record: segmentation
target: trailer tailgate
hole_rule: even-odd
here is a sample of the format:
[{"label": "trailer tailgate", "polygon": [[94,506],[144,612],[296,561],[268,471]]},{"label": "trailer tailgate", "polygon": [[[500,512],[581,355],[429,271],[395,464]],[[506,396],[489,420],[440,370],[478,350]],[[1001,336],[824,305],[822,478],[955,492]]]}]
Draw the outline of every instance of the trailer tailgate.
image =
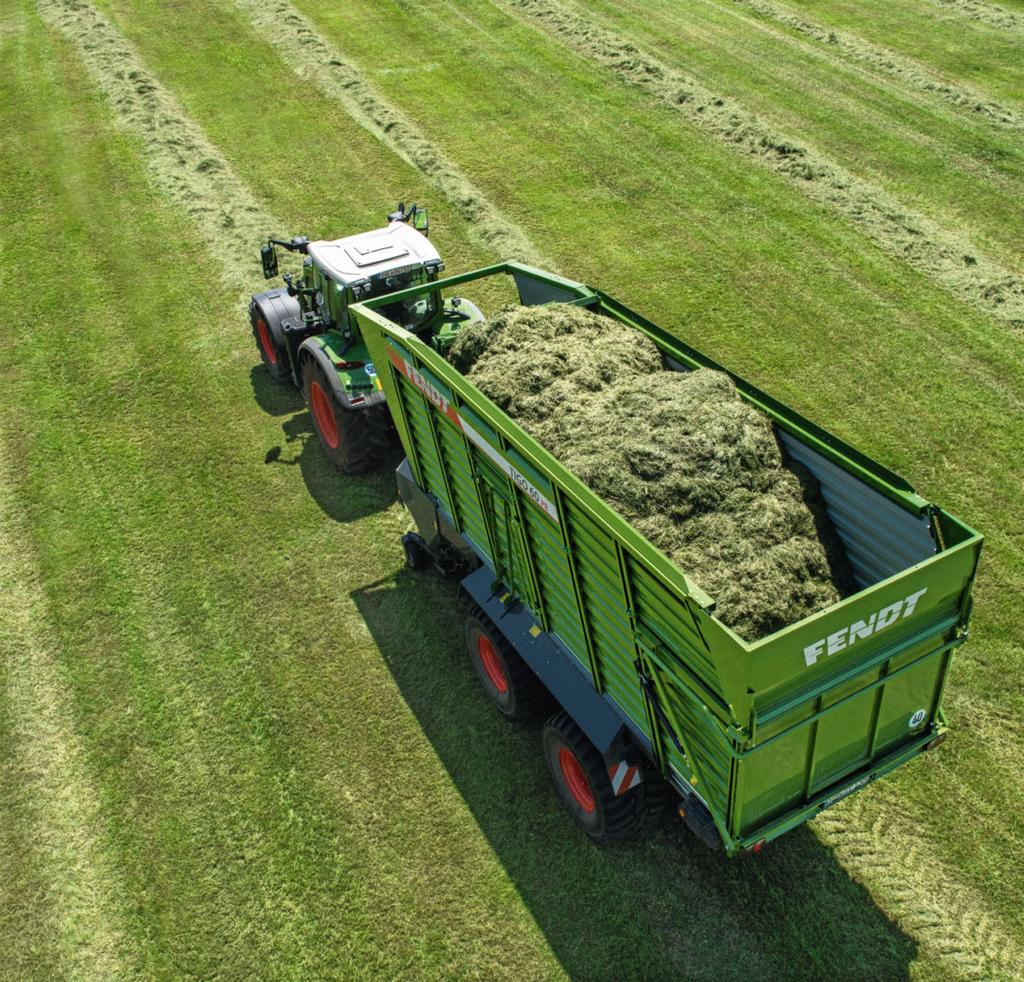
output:
[{"label": "trailer tailgate", "polygon": [[734,835],[746,838],[762,826],[815,803],[825,807],[837,793],[887,759],[913,746],[923,747],[942,730],[941,703],[952,650],[966,639],[965,610],[981,544],[973,537],[769,639],[751,651],[754,698],[750,741],[737,756],[730,824]]}]

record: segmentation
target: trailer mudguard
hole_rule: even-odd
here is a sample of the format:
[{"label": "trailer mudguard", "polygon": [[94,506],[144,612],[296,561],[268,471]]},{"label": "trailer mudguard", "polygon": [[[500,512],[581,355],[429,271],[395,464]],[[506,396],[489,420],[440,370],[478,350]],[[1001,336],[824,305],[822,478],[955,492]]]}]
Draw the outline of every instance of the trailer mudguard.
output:
[{"label": "trailer mudguard", "polygon": [[584,732],[599,752],[604,755],[624,727],[619,715],[594,689],[589,680],[575,666],[575,660],[564,653],[550,635],[543,632],[527,608],[517,601],[506,606],[508,595],[504,587],[495,590],[494,571],[484,564],[461,581],[461,587],[481,608]]},{"label": "trailer mudguard", "polygon": [[333,394],[342,408],[353,411],[366,409],[385,401],[384,392],[379,389],[369,392],[359,392],[355,398],[359,401],[353,402],[353,395],[346,390],[330,354],[326,349],[326,340],[323,334],[305,339],[298,349],[299,376],[304,357],[309,357],[317,362],[331,386]]}]

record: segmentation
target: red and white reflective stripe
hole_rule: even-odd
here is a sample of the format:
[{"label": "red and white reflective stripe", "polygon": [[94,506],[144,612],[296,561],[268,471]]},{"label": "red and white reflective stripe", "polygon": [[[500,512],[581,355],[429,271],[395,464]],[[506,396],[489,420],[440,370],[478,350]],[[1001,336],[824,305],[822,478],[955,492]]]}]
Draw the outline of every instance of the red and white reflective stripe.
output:
[{"label": "red and white reflective stripe", "polygon": [[613,790],[616,796],[624,793],[641,783],[642,775],[639,767],[629,764],[625,759],[609,768],[609,774]]}]

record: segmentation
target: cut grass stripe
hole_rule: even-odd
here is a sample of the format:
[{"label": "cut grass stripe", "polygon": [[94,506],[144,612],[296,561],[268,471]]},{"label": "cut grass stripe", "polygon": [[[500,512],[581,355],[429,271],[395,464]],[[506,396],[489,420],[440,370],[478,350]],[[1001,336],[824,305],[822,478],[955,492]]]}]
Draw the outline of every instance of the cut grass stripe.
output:
[{"label": "cut grass stripe", "polygon": [[968,240],[951,234],[923,216],[913,212],[869,182],[859,179],[812,149],[778,133],[734,101],[715,94],[700,83],[669,68],[615,32],[596,26],[575,8],[554,0],[496,0],[501,5],[530,19],[537,27],[584,57],[604,67],[622,81],[640,89],[679,112],[688,121],[794,183],[808,196],[838,211],[880,248],[925,274],[958,299],[1019,329],[1024,328],[1024,278],[980,254]]},{"label": "cut grass stripe", "polygon": [[938,76],[916,61],[852,34],[832,29],[822,24],[808,20],[784,5],[764,0],[727,0],[761,19],[774,22],[790,29],[807,38],[826,45],[836,53],[895,79],[906,86],[938,97],[965,112],[994,124],[1018,131],[1024,131],[1024,116],[993,100],[987,95],[963,83],[954,83]]},{"label": "cut grass stripe", "polygon": [[[782,0],[787,6],[831,27],[844,30],[889,50],[897,51],[925,65],[940,76],[965,81],[1022,113],[1020,36],[1011,31],[994,29],[989,25],[958,15],[950,9],[927,0],[903,0],[899,3],[877,0],[852,3],[847,0]],[[1014,0],[1014,6],[1020,10],[1020,0]]]},{"label": "cut grass stripe", "polygon": [[964,884],[963,879],[947,871],[932,849],[926,847],[919,830],[910,822],[891,782],[854,796],[835,808],[821,813],[813,824],[821,839],[878,900],[903,928],[913,935],[930,955],[956,969],[959,977],[978,979],[1012,978],[1024,963],[1024,949],[998,925],[983,896]]},{"label": "cut grass stripe", "polygon": [[22,811],[32,816],[30,852],[46,884],[45,896],[36,899],[32,916],[22,916],[20,924],[41,934],[29,940],[34,962],[39,947],[56,946],[56,963],[63,976],[86,979],[123,979],[140,975],[127,954],[123,925],[126,890],[105,849],[100,800],[72,720],[71,701],[44,626],[48,623],[47,605],[34,564],[23,549],[29,535],[8,476],[13,473],[14,459],[0,438],[0,594],[3,598],[3,615],[0,619],[0,649],[3,653],[4,703],[13,745],[1,750],[20,779]]},{"label": "cut grass stripe", "polygon": [[[193,219],[232,283],[252,281],[255,249],[271,230],[282,226],[267,212],[235,174],[230,164],[145,66],[131,45],[98,9],[75,0],[40,0],[40,12],[80,49],[84,61],[126,129],[141,137],[156,185]],[[339,100],[352,116],[406,162],[425,175],[467,220],[480,242],[500,256],[545,264],[538,250],[514,224],[505,219],[478,189],[398,112],[381,99],[319,34],[288,4],[244,0],[239,4],[289,59],[311,73],[329,97]]]},{"label": "cut grass stripe", "polygon": [[928,0],[931,4],[955,11],[967,18],[997,29],[1011,32],[1024,34],[1024,17],[999,6],[977,0]]},{"label": "cut grass stripe", "polygon": [[516,259],[538,265],[548,265],[526,235],[500,211],[437,146],[425,137],[405,115],[385,100],[364,78],[362,73],[344,59],[340,51],[316,30],[312,23],[286,0],[236,0],[236,5],[248,15],[257,29],[299,73],[311,79],[326,96],[339,102],[350,116],[403,160],[416,169],[449,200],[467,221],[470,229],[481,245],[503,258]]},{"label": "cut grass stripe", "polygon": [[[681,7],[672,0],[592,0],[587,6],[588,18],[609,29],[618,31],[671,67],[699,80],[711,90],[726,93],[779,132],[798,135],[803,146],[808,146],[946,230],[969,239],[993,261],[1024,274],[1024,226],[1018,220],[1017,198],[1024,185],[1024,144],[1021,134],[971,119],[943,103],[842,58],[828,47],[803,39],[775,23],[756,18],[728,3],[704,1]],[[776,177],[737,155],[735,166],[748,167],[770,187],[778,184]],[[857,231],[840,219],[869,250],[876,251]]]},{"label": "cut grass stripe", "polygon": [[113,25],[93,6],[73,0],[39,0],[38,9],[55,28],[76,46],[86,66],[124,128],[141,139],[149,169],[158,189],[189,215],[221,267],[226,283],[234,288],[254,279],[255,255],[261,241],[281,225],[268,215],[233,171],[227,161],[146,68],[137,54]]}]

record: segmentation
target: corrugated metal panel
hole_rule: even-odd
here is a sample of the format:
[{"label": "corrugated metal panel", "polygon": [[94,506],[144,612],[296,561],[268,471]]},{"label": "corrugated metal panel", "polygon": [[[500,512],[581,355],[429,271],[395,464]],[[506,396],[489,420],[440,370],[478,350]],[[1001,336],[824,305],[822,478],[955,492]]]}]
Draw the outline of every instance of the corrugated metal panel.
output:
[{"label": "corrugated metal panel", "polygon": [[551,521],[536,508],[529,508],[525,513],[527,529],[544,606],[550,629],[589,673],[589,660],[578,607],[573,590],[568,560],[559,533]]},{"label": "corrugated metal panel", "polygon": [[427,485],[425,489],[435,495],[446,509],[451,513],[452,508],[447,496],[441,471],[441,465],[433,441],[427,416],[427,409],[423,397],[402,379],[400,383],[400,389],[404,398],[404,402],[418,461]]},{"label": "corrugated metal panel", "polygon": [[[670,764],[687,783],[691,783],[706,801],[724,813],[726,809],[730,776],[730,760],[723,752],[720,744],[709,728],[713,725],[684,697],[679,694],[675,686],[669,685],[670,711],[680,725],[684,742],[693,758],[690,762],[677,750],[670,740],[665,740]],[[703,780],[693,781],[698,772]]]},{"label": "corrugated metal panel", "polygon": [[485,543],[487,539],[486,528],[475,483],[471,471],[468,455],[462,434],[442,414],[435,414],[438,421],[438,430],[449,481],[455,498],[453,516],[459,528],[466,532],[475,543]]},{"label": "corrugated metal panel", "polygon": [[570,544],[574,551],[587,620],[594,646],[598,669],[608,693],[624,712],[647,734],[648,729],[641,691],[634,666],[635,648],[630,633],[630,621],[613,544],[609,536],[570,504],[563,518],[567,523]]},{"label": "corrugated metal panel", "polygon": [[722,695],[717,671],[704,642],[694,627],[687,608],[640,564],[630,558],[628,562],[631,577],[638,624],[651,630],[669,646],[677,656],[717,694]]},{"label": "corrugated metal panel", "polygon": [[790,457],[807,467],[819,482],[829,516],[845,547],[859,586],[863,588],[895,575],[935,554],[936,544],[932,538],[928,519],[913,515],[790,435],[779,431],[780,441]]}]

